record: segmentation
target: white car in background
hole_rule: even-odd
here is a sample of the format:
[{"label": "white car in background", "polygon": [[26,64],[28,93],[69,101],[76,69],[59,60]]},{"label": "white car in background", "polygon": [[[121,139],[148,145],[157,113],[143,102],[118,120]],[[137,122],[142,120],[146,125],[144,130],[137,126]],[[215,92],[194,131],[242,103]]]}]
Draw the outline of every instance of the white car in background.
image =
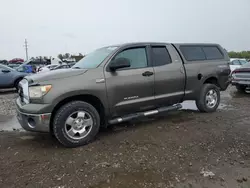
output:
[{"label": "white car in background", "polygon": [[53,65],[49,65],[39,68],[38,72],[47,72],[57,67],[59,65],[57,64],[51,64]]},{"label": "white car in background", "polygon": [[238,68],[239,68],[243,65],[247,63],[248,63],[246,59],[238,59],[232,58],[234,59],[230,59],[230,68],[231,72]]}]

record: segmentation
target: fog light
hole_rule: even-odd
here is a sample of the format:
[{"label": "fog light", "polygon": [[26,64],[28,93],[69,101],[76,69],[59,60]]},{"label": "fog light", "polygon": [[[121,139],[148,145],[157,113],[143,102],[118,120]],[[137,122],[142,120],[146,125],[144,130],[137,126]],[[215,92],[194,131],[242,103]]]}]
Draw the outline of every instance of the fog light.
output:
[{"label": "fog light", "polygon": [[33,118],[28,118],[28,123],[29,127],[34,128],[35,128],[35,124],[36,124]]}]

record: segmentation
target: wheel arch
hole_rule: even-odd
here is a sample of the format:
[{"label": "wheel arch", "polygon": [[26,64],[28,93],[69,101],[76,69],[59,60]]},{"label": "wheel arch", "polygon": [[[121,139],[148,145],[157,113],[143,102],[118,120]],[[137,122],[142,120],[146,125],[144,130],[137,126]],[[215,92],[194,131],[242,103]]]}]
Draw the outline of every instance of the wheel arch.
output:
[{"label": "wheel arch", "polygon": [[97,97],[95,95],[89,94],[76,94],[64,98],[57,102],[54,107],[51,114],[50,127],[50,131],[53,131],[53,125],[54,117],[59,108],[68,103],[73,101],[77,101],[77,100],[86,102],[90,104],[94,107],[95,107],[98,112],[100,116],[101,122],[101,126],[106,126],[105,115],[107,113],[104,106],[103,102]]},{"label": "wheel arch", "polygon": [[205,78],[204,79],[203,84],[207,84],[207,83],[216,85],[216,86],[220,87],[219,82],[217,76],[213,75],[211,75]]},{"label": "wheel arch", "polygon": [[19,82],[25,77],[23,76],[18,76],[20,77],[16,77],[14,80],[14,87],[16,87],[18,82]]}]

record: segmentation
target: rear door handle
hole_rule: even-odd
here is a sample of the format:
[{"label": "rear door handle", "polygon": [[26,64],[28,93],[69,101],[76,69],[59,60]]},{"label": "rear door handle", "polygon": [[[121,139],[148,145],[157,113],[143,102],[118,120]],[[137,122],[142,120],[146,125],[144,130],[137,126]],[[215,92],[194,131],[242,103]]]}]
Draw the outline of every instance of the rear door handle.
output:
[{"label": "rear door handle", "polygon": [[150,76],[154,74],[153,72],[147,71],[141,74],[144,76]]}]

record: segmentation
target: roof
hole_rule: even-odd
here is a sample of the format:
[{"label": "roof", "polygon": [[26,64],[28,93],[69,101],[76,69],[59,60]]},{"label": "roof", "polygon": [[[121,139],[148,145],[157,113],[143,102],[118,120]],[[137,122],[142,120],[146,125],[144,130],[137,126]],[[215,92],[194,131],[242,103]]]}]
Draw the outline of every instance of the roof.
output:
[{"label": "roof", "polygon": [[[105,47],[124,47],[131,46],[146,45],[165,45],[170,44],[172,43],[162,42],[133,42],[129,43],[125,43],[113,45],[107,46]],[[211,45],[216,46],[220,44],[212,43],[173,43],[173,44],[178,46],[183,45],[193,45],[191,46],[200,45]]]}]

